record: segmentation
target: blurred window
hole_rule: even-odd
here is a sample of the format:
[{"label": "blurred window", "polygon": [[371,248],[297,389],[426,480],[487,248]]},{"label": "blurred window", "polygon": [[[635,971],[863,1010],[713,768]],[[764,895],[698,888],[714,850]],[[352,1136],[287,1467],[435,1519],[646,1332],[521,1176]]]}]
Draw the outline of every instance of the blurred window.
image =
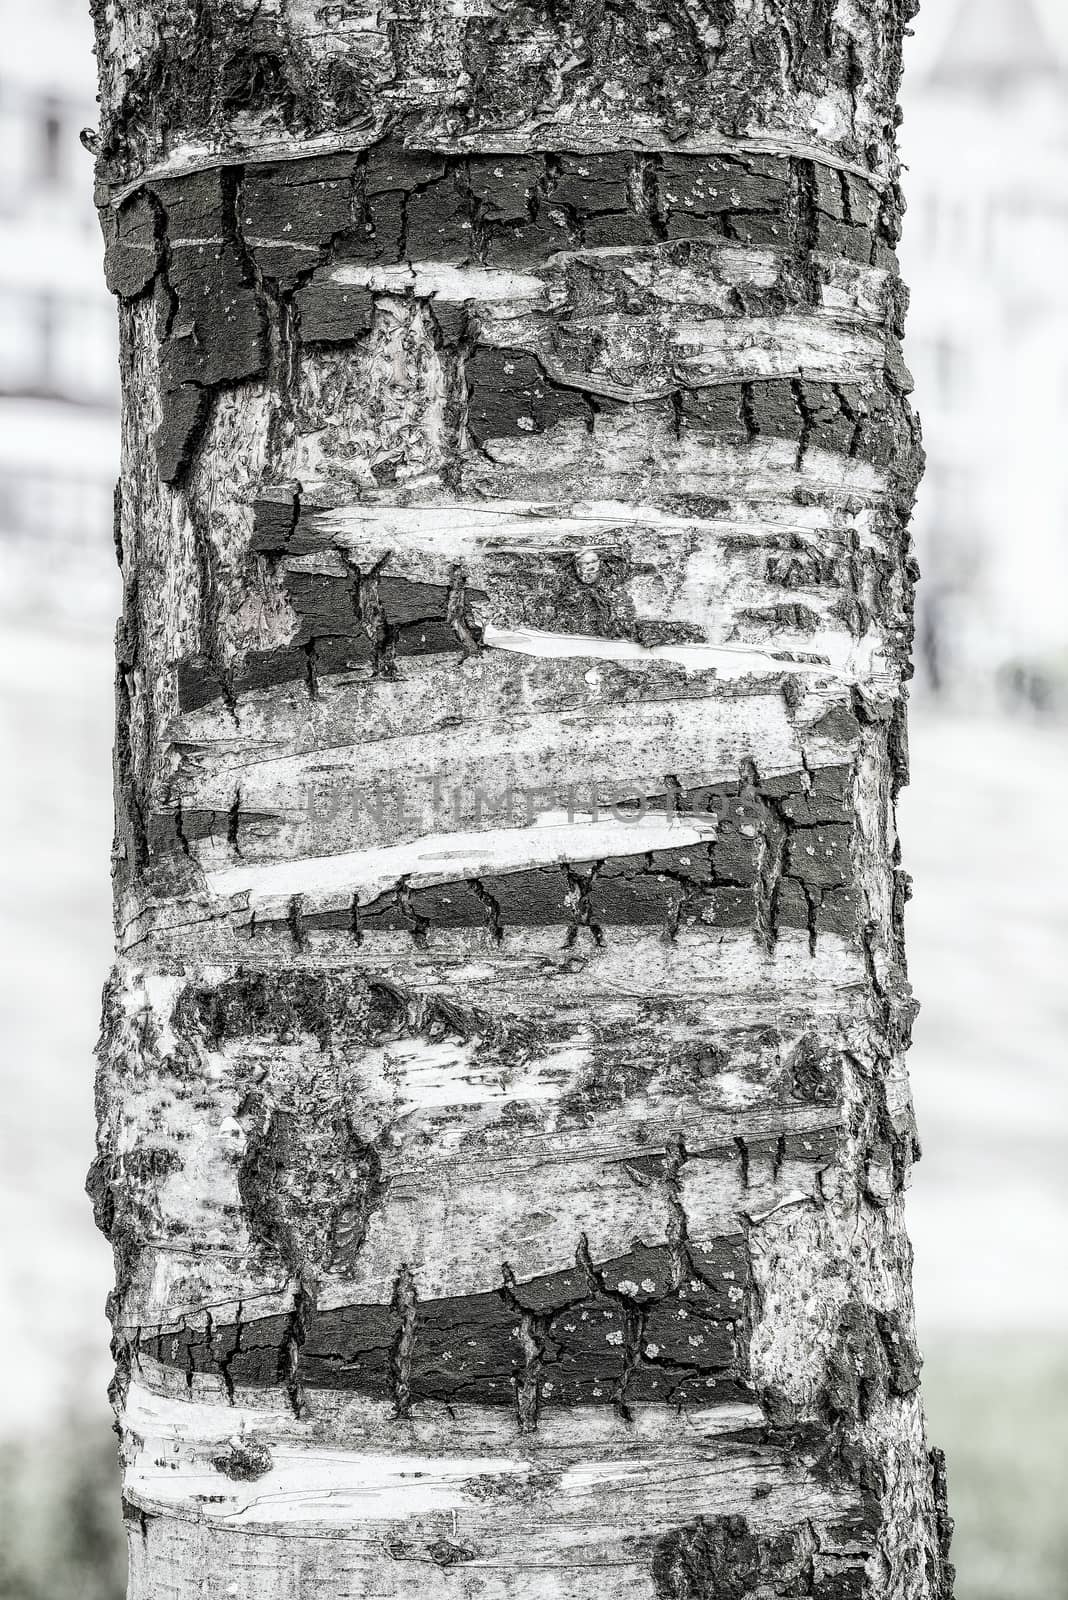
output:
[{"label": "blurred window", "polygon": [[59,393],[87,402],[112,403],[115,397],[117,360],[115,346],[114,312],[110,303],[72,297],[57,307],[52,334],[53,340],[51,371],[55,388]]},{"label": "blurred window", "polygon": [[114,405],[117,387],[114,313],[110,301],[81,296],[58,296],[34,289],[0,289],[0,393],[46,394],[87,404]]},{"label": "blurred window", "polygon": [[0,206],[8,212],[55,205],[59,191],[77,189],[86,213],[92,214],[90,169],[87,161],[83,169],[72,159],[78,126],[94,122],[96,111],[92,103],[63,98],[56,94],[30,90],[0,80]]},{"label": "blurred window", "polygon": [[935,461],[929,465],[925,480],[925,508],[928,521],[938,526],[946,538],[954,532],[971,528],[975,506],[972,474],[963,467],[943,461]]},{"label": "blurred window", "polygon": [[40,369],[41,359],[36,330],[32,322],[27,320],[22,295],[5,292],[0,293],[0,392],[14,392],[27,391],[33,387]]},{"label": "blurred window", "polygon": [[965,393],[969,378],[969,367],[968,352],[963,346],[948,338],[936,340],[936,371],[940,394],[949,403]]},{"label": "blurred window", "polygon": [[45,541],[93,550],[107,545],[107,534],[112,518],[112,488],[109,481],[55,473],[46,476],[32,472],[21,472],[10,464],[0,465],[0,536],[6,543],[18,543],[24,540],[40,545]]},{"label": "blurred window", "polygon": [[65,125],[57,101],[46,100],[41,107],[39,127],[40,175],[46,183],[59,183],[64,175],[64,135]]}]

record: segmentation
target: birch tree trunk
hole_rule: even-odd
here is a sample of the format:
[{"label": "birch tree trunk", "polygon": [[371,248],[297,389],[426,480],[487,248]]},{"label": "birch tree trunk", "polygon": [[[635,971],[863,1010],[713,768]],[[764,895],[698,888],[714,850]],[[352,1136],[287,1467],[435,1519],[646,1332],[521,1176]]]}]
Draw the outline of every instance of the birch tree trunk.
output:
[{"label": "birch tree trunk", "polygon": [[925,1442],[901,1197],[916,1148],[904,1059],[914,1007],[906,979],[894,799],[904,775],[913,571],[906,528],[921,455],[903,366],[895,107],[907,0],[415,0],[388,12],[361,0],[95,0],[100,72],[99,201],[122,328],[123,468],[115,528],[126,589],[118,652],[116,886],[118,962],[105,997],[93,1196],[117,1258],[112,1313],[133,1599],[706,1600],[948,1597],[952,1584],[941,1460]]}]

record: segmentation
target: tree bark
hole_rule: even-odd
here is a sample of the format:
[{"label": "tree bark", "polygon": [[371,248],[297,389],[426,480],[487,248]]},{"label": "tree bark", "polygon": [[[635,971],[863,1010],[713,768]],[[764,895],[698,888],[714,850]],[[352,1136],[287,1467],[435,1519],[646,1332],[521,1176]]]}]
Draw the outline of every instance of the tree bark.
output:
[{"label": "tree bark", "polygon": [[901,1197],[916,1150],[904,1058],[914,1008],[906,978],[894,800],[904,774],[913,572],[907,526],[921,456],[903,361],[895,110],[907,0],[418,1],[389,14],[356,0],[95,0],[102,104],[97,190],[122,328],[123,463],[115,527],[126,592],[118,647],[116,892],[118,961],[105,998],[92,1195],[117,1257],[112,1316],[134,1599],[462,1596],[487,1600],[948,1597],[952,1584],[942,1466],[925,1442]]}]

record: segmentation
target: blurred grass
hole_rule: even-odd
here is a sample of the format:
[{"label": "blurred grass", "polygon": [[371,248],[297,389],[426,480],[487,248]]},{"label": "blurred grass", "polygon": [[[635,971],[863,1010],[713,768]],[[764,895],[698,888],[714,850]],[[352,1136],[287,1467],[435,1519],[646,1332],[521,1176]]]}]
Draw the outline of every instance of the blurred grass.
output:
[{"label": "blurred grass", "polygon": [[44,1438],[0,1443],[0,1600],[120,1600],[125,1591],[126,1565],[125,1538],[120,1510],[117,1442],[108,1420],[97,1412],[88,1417],[72,1414]]},{"label": "blurred grass", "polygon": [[1058,1335],[984,1334],[939,1336],[925,1340],[924,1388],[931,1441],[946,1452],[951,1514],[957,1523],[952,1555],[958,1570],[957,1600],[1068,1600],[1068,1341]]},{"label": "blurred grass", "polygon": [[[954,1544],[958,1600],[1068,1600],[1068,1342],[1056,1336],[939,1334],[926,1341],[925,1387],[931,1440],[946,1451],[952,1512],[957,1528]],[[114,1434],[98,1414],[90,1418],[73,1415],[48,1438],[0,1445],[0,1600],[122,1600],[126,1568]]]}]

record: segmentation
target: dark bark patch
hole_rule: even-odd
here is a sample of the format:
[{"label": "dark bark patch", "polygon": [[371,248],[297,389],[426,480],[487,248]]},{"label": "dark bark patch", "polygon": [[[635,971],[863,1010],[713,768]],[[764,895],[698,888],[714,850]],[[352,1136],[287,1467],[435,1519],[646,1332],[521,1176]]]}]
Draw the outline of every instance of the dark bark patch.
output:
[{"label": "dark bark patch", "polygon": [[793,824],[800,827],[808,827],[820,824],[851,824],[853,819],[851,800],[852,792],[852,769],[848,767],[818,768],[812,775],[811,786],[807,791],[783,796],[781,803],[782,814]]},{"label": "dark bark patch", "polygon": [[357,906],[357,924],[359,933],[401,931],[416,932],[418,924],[408,910],[405,902],[395,889],[377,896],[374,900]]},{"label": "dark bark patch", "polygon": [[161,358],[163,393],[192,382],[208,387],[258,376],[264,369],[266,358],[265,316],[259,297],[248,279],[245,262],[236,242],[211,237],[170,244],[167,269],[170,289],[177,298],[177,308],[164,343]]},{"label": "dark bark patch", "polygon": [[[390,1397],[402,1383],[406,1406],[420,1400],[515,1407],[521,1391],[530,1391],[534,1408],[582,1403],[624,1406],[630,1400],[702,1405],[747,1395],[745,1345],[744,1240],[731,1238],[711,1244],[701,1263],[679,1283],[670,1250],[637,1246],[629,1255],[518,1283],[506,1272],[501,1290],[427,1301],[411,1295],[403,1314],[396,1300],[389,1305],[357,1304],[305,1312],[299,1356],[301,1387]],[[142,1347],[164,1363],[195,1372],[222,1372],[228,1384],[270,1387],[286,1381],[291,1317],[279,1315],[231,1325],[143,1338]],[[660,1339],[664,1353],[646,1353]]]},{"label": "dark bark patch", "polygon": [[767,1563],[758,1540],[742,1516],[699,1518],[692,1523],[670,1531],[657,1541],[653,1556],[652,1575],[658,1600],[744,1600],[757,1591],[766,1573]]},{"label": "dark bark patch", "polygon": [[[191,844],[207,839],[218,844],[233,844],[235,810],[186,809],[179,807],[153,814],[148,820],[147,839],[150,858],[189,853]],[[241,811],[239,807],[235,817],[241,828],[273,823],[277,820],[276,813]]]},{"label": "dark bark patch", "polygon": [[471,157],[467,167],[467,180],[471,193],[494,222],[521,222],[529,219],[536,194],[545,181],[545,162],[543,156]]},{"label": "dark bark patch", "polygon": [[[745,293],[737,309],[774,313],[813,294],[815,249],[864,263],[892,228],[868,186],[810,163],[763,157],[535,154],[471,158],[407,150],[385,141],[365,153],[195,171],[178,178],[159,179],[104,214],[109,284],[129,299],[157,283],[160,295],[162,421],[156,448],[164,481],[177,482],[188,468],[214,392],[267,372],[267,327],[279,304],[293,310],[286,323],[297,343],[353,344],[368,335],[375,299],[367,288],[336,282],[329,269],[345,262],[392,264],[407,261],[541,265],[563,248],[596,249],[677,241],[683,253],[716,236],[775,248],[785,263],[775,288]],[[779,380],[732,386],[676,400],[680,421],[744,441],[764,435],[798,440],[799,459],[810,445],[836,449],[909,477],[916,454],[915,432],[902,398],[908,383],[899,355],[890,349],[891,386],[831,386]],[[217,27],[206,11],[197,15],[207,28],[196,88],[224,118],[251,104],[269,103],[287,128],[316,102],[318,66],[298,67],[288,39],[271,28]],[[475,442],[543,431],[570,419],[592,428],[596,413],[614,404],[550,379],[536,357],[525,351],[477,348],[468,361],[468,427]],[[610,271],[587,262],[569,268],[581,294],[606,294]],[[162,48],[149,71],[155,97],[163,94],[177,62]],[[798,195],[805,196],[805,227],[794,216]],[[175,30],[194,40],[198,25]]]},{"label": "dark bark patch", "polygon": [[859,941],[863,904],[860,892],[855,888],[823,889],[815,908],[815,929],[818,936],[830,934],[855,941]]},{"label": "dark bark patch", "polygon": [[521,620],[528,625],[554,631],[614,638],[638,638],[639,628],[627,587],[631,572],[630,565],[624,557],[610,550],[596,550],[591,548],[573,556],[547,557],[532,576],[525,572],[523,588],[515,597],[519,604]]},{"label": "dark bark patch", "polygon": [[797,878],[783,876],[777,886],[775,900],[775,927],[780,930],[802,931],[810,928],[813,904],[804,884]]},{"label": "dark bark patch", "polygon": [[477,1559],[478,1552],[474,1547],[457,1543],[441,1537],[427,1547],[427,1552],[433,1562],[439,1567],[447,1568],[456,1565],[461,1565]]},{"label": "dark bark patch", "polygon": [[311,1276],[326,1270],[343,1274],[353,1267],[383,1185],[380,1160],[374,1147],[361,1140],[344,1113],[302,1116],[267,1103],[257,1091],[244,1100],[237,1114],[246,1131],[246,1144],[238,1169],[238,1187],[250,1236],[298,1277]]},{"label": "dark bark patch", "polygon": [[842,1307],[836,1338],[828,1357],[826,1384],[827,1406],[833,1419],[864,1420],[886,1393],[888,1364],[873,1313],[858,1300],[850,1300]]},{"label": "dark bark patch", "polygon": [[404,260],[465,264],[477,252],[473,229],[473,203],[459,172],[452,172],[438,183],[419,188],[409,195],[404,210],[404,229],[400,252]]},{"label": "dark bark patch", "polygon": [[570,925],[575,917],[572,893],[566,873],[561,868],[548,867],[519,872],[489,876],[482,880],[496,905],[501,928]]},{"label": "dark bark patch", "polygon": [[[376,1008],[374,989],[356,983],[345,985],[335,982],[329,974],[294,971],[271,973],[240,970],[216,986],[191,987],[182,992],[175,1007],[175,1022],[184,1029],[201,1030],[214,1050],[228,1041],[259,1035],[290,1041],[303,1034],[316,1038],[324,1048],[333,1038],[366,1028],[373,1039],[376,1016],[386,1028],[397,1014],[403,1015],[403,1002],[399,1000],[397,1009],[387,1000]],[[381,990],[382,996],[392,998],[392,991]]]},{"label": "dark bark patch", "polygon": [[300,333],[303,343],[349,344],[361,339],[370,331],[374,309],[374,296],[362,287],[334,282],[326,279],[316,279],[304,285],[296,292],[295,303],[300,315]]},{"label": "dark bark patch", "polygon": [[530,1041],[521,1026],[497,1023],[491,1015],[475,1008],[453,1004],[442,997],[401,990],[382,978],[368,979],[350,972],[285,969],[267,973],[240,969],[231,977],[216,985],[191,985],[180,994],[173,1013],[174,1026],[185,1033],[202,1036],[213,1051],[252,1037],[291,1043],[302,1035],[315,1039],[324,1050],[330,1045],[375,1045],[405,1037],[478,1039],[492,1045],[527,1049]]},{"label": "dark bark patch", "polygon": [[645,1360],[675,1367],[693,1368],[703,1372],[731,1368],[737,1363],[738,1354],[735,1343],[733,1323],[706,1319],[692,1298],[681,1291],[655,1303],[644,1320],[642,1331],[642,1355]]},{"label": "dark bark patch", "polygon": [[[668,808],[679,816],[700,815],[717,820],[716,838],[677,849],[535,868],[415,888],[396,886],[355,910],[306,913],[306,928],[350,927],[359,932],[408,930],[420,938],[434,930],[484,928],[500,939],[512,928],[560,926],[572,937],[579,927],[593,928],[596,937],[615,927],[658,927],[669,940],[689,924],[750,929],[762,939],[785,929],[808,931],[812,945],[820,934],[858,938],[861,899],[852,879],[852,826],[833,823],[798,828],[788,814],[852,815],[850,808],[832,792],[805,796],[799,780],[786,775],[772,785],[781,797],[768,800],[754,788],[744,795],[706,788],[665,795],[611,801],[615,815],[636,817]],[[310,648],[321,671],[340,670],[352,662],[358,642],[318,630],[343,626],[345,612],[362,609],[345,580],[299,574],[294,585],[308,640],[295,649],[306,667]],[[443,587],[397,582],[385,590],[393,617],[412,618],[389,626],[404,649],[432,648],[437,630],[455,627],[455,617],[415,619],[418,612],[446,602]],[[151,853],[189,853],[200,837],[220,837],[221,815],[195,812],[162,814],[151,822]],[[235,683],[224,684],[207,661],[197,658],[178,668],[182,707],[192,709]],[[800,1097],[817,1090],[812,1068],[803,1051],[796,1057]],[[340,814],[339,797],[331,810],[312,813],[313,820],[328,821]],[[263,673],[282,668],[274,653],[258,665]],[[246,820],[270,825],[267,814],[250,814]],[[248,663],[239,682],[248,683]]]},{"label": "dark bark patch", "polygon": [[210,411],[211,391],[194,382],[175,385],[167,390],[165,397],[161,395],[161,421],[154,441],[160,477],[166,483],[176,483],[190,465],[194,449]]},{"label": "dark bark patch", "polygon": [[863,1566],[844,1562],[832,1564],[824,1564],[823,1569],[814,1577],[811,1593],[813,1600],[862,1600],[868,1589]]},{"label": "dark bark patch", "polygon": [[786,1161],[809,1161],[822,1168],[832,1164],[838,1157],[841,1137],[839,1129],[833,1126],[827,1128],[807,1130],[803,1132],[782,1135],[780,1144],[781,1158]]},{"label": "dark bark patch", "polygon": [[[438,137],[462,127],[475,144],[543,122],[577,126],[619,99],[623,116],[651,125],[649,144],[678,141],[692,133],[729,133],[752,126],[793,127],[809,104],[844,97],[860,111],[858,131],[833,148],[853,161],[865,158],[860,131],[891,124],[905,22],[914,9],[909,0],[895,0],[882,20],[880,46],[872,59],[859,53],[856,25],[838,27],[830,0],[783,0],[772,9],[754,11],[731,0],[707,0],[699,19],[679,0],[667,0],[657,9],[655,42],[651,41],[648,9],[609,11],[568,0],[452,19],[447,49],[421,12],[390,27],[391,70],[346,28],[343,12],[265,14],[263,7],[210,0],[155,0],[142,27],[143,41],[105,107],[101,140],[102,174],[119,178],[160,158],[170,143],[213,137],[221,146],[237,143],[250,127],[320,136],[383,118],[382,91],[401,125],[431,117],[431,132]],[[743,201],[759,210],[764,200],[759,181],[773,180],[777,163],[771,156],[735,161]],[[872,220],[858,200],[865,186],[849,184],[828,212],[859,227]],[[109,41],[105,0],[92,0],[101,52]],[[604,159],[603,203],[611,204],[612,157]],[[458,120],[441,118],[433,107],[449,107]]]},{"label": "dark bark patch", "polygon": [[877,1328],[887,1360],[890,1392],[903,1397],[913,1394],[919,1387],[923,1362],[910,1327],[898,1312],[876,1312],[875,1316]]},{"label": "dark bark patch", "polygon": [[295,485],[264,486],[253,506],[254,520],[250,548],[250,554],[280,555],[286,553],[296,533],[300,509],[300,497],[299,486]]},{"label": "dark bark patch", "polygon": [[685,1279],[685,1292],[701,1309],[703,1315],[727,1321],[744,1320],[746,1299],[750,1281],[748,1252],[742,1235],[736,1234],[701,1243],[687,1241],[687,1254],[694,1275]]},{"label": "dark bark patch", "polygon": [[560,1272],[546,1274],[524,1282],[509,1281],[510,1298],[522,1309],[542,1316],[579,1303],[589,1295],[590,1288],[588,1275],[584,1269],[577,1267]]},{"label": "dark bark patch", "polygon": [[308,161],[250,166],[241,184],[237,212],[241,233],[261,272],[284,290],[291,290],[315,268],[333,239],[354,226],[353,156],[340,161]]},{"label": "dark bark patch", "polygon": [[786,1063],[786,1077],[789,1091],[793,1097],[812,1105],[835,1105],[839,1102],[841,1086],[841,1060],[837,1053],[821,1045],[814,1035],[806,1034],[792,1051]]},{"label": "dark bark patch", "polygon": [[233,1441],[226,1453],[212,1457],[212,1465],[227,1477],[239,1482],[254,1482],[269,1473],[273,1465],[273,1458],[266,1444],[252,1440],[246,1441]]},{"label": "dark bark patch", "polygon": [[91,1202],[95,1226],[110,1243],[116,1216],[116,1200],[113,1185],[112,1162],[102,1153],[98,1153],[91,1162],[85,1179],[85,1191]]},{"label": "dark bark patch", "polygon": [[[588,896],[588,920],[592,926],[657,926],[669,928],[688,894],[685,881],[664,871],[648,870],[646,857],[609,860],[601,864],[594,873]],[[690,853],[680,851],[660,853],[677,857]]]},{"label": "dark bark patch", "polygon": [[678,1273],[673,1252],[666,1246],[653,1247],[636,1245],[624,1256],[610,1261],[598,1267],[597,1278],[608,1292],[641,1305],[657,1302],[672,1291]]},{"label": "dark bark patch", "polygon": [[[298,622],[290,642],[273,650],[246,653],[225,674],[203,656],[185,658],[176,665],[176,685],[180,712],[192,712],[222,699],[294,682],[306,682],[317,687],[320,678],[366,669],[389,675],[397,657],[459,653],[464,649],[464,636],[477,642],[481,632],[470,616],[469,605],[487,598],[480,590],[465,590],[458,610],[450,587],[412,581],[375,572],[360,573],[355,567],[349,576],[285,570],[281,581]],[[288,507],[269,500],[252,542],[257,553],[275,553],[267,548],[269,542],[290,542]]]},{"label": "dark bark patch", "polygon": [[452,1402],[467,1401],[490,1405],[511,1405],[515,1402],[516,1384],[526,1365],[520,1314],[501,1292],[425,1302],[418,1306],[410,1362],[409,1391],[412,1402],[424,1398]]},{"label": "dark bark patch", "polygon": [[460,882],[409,891],[408,900],[409,909],[418,924],[427,927],[493,928],[494,924],[491,908],[486,899],[472,883]]},{"label": "dark bark patch", "polygon": [[929,1459],[937,1545],[937,1558],[928,1557],[928,1576],[932,1595],[939,1600],[953,1600],[956,1572],[950,1558],[954,1528],[954,1521],[949,1512],[948,1489],[945,1455],[940,1449],[934,1449],[929,1452]]},{"label": "dark bark patch", "polygon": [[[379,1399],[392,1398],[394,1391],[394,1353],[401,1330],[401,1319],[395,1306],[356,1305],[319,1312],[311,1319],[301,1354],[301,1376],[305,1389],[354,1390]],[[250,1373],[247,1381],[256,1386],[263,1381]]]},{"label": "dark bark patch", "polygon": [[576,1305],[568,1307],[551,1318],[548,1325],[541,1374],[540,1393],[542,1406],[574,1406],[584,1404],[617,1404],[620,1397],[625,1374],[628,1337],[627,1312],[617,1300],[598,1294],[591,1294]]},{"label": "dark bark patch", "polygon": [[266,309],[238,230],[234,214],[236,183],[233,173],[223,168],[156,183],[152,192],[166,219],[158,303],[161,417],[156,446],[161,475],[166,482],[176,482],[189,463],[214,390],[263,374],[268,361]]},{"label": "dark bark patch", "polygon": [[537,358],[525,351],[481,347],[466,364],[468,387],[468,428],[477,440],[540,434],[556,424],[570,420],[588,424],[592,415],[589,404],[577,390],[559,385],[548,378]]},{"label": "dark bark patch", "polygon": [[160,209],[149,191],[140,191],[119,208],[112,218],[105,215],[105,279],[109,290],[124,300],[136,298],[152,285],[163,261],[163,242],[164,220]]},{"label": "dark bark patch", "polygon": [[849,883],[853,876],[851,853],[853,834],[852,826],[828,825],[792,829],[788,838],[786,859],[787,871],[805,883],[824,889],[840,889]]},{"label": "dark bark patch", "polygon": [[[144,45],[127,64],[121,96],[103,120],[101,151],[103,167],[120,170],[138,148],[169,130],[174,137],[180,129],[199,136],[252,115],[286,131],[310,126],[325,108],[306,55],[287,31],[260,15],[260,9],[207,4],[205,0],[161,0],[155,26],[150,29]],[[100,29],[103,6],[94,2],[93,9]]]},{"label": "dark bark patch", "polygon": [[860,734],[860,726],[852,710],[843,705],[834,705],[805,730],[809,735],[844,745],[853,745],[858,741]]}]

